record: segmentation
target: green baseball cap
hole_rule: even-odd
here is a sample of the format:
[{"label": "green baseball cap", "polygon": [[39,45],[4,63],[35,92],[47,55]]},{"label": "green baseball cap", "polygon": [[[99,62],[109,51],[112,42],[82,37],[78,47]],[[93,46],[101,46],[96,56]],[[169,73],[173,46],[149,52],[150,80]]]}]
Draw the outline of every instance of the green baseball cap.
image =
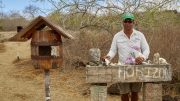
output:
[{"label": "green baseball cap", "polygon": [[122,16],[123,21],[124,20],[128,18],[132,20],[134,20],[134,15],[132,13],[126,12],[128,13],[124,13]]}]

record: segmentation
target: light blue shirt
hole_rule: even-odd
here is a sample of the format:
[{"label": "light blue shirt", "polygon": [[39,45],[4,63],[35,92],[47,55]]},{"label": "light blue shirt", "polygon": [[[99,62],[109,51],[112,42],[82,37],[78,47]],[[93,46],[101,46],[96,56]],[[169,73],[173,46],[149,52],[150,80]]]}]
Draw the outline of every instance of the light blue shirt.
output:
[{"label": "light blue shirt", "polygon": [[117,62],[123,63],[130,64],[135,62],[135,58],[139,56],[144,57],[145,61],[148,57],[150,52],[149,47],[149,46],[144,35],[140,32],[134,29],[133,28],[133,33],[131,34],[130,39],[129,39],[123,31],[123,30],[119,32],[116,34],[115,35],[112,41],[111,47],[109,53],[108,52],[107,56],[110,56],[110,60],[115,56],[118,51],[119,58],[119,61]]}]

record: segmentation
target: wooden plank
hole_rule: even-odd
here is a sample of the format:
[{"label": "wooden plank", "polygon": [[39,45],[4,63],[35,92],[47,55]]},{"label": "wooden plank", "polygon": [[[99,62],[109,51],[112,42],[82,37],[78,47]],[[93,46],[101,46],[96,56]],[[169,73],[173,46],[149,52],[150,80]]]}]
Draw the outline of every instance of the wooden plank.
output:
[{"label": "wooden plank", "polygon": [[54,45],[55,46],[62,45],[62,42],[57,42],[59,41],[55,42],[31,42],[31,45],[40,46],[47,46]]},{"label": "wooden plank", "polygon": [[96,85],[92,85],[90,89],[91,93],[91,101],[106,101],[107,93],[107,86]]},{"label": "wooden plank", "polygon": [[44,72],[45,76],[45,101],[51,101],[50,94],[50,79],[49,74],[50,76],[49,70],[44,70],[45,74]]},{"label": "wooden plank", "polygon": [[171,66],[169,65],[121,65],[119,66],[87,66],[86,77],[86,82],[89,83],[99,83],[122,82],[122,83],[129,82],[154,82],[169,81],[172,79],[172,75]]},{"label": "wooden plank", "polygon": [[[40,16],[39,16],[31,22],[26,28],[22,29],[22,31],[21,31],[11,38],[8,40],[13,41],[23,41],[27,40],[26,38],[30,39],[28,38],[32,37],[32,32],[33,34],[36,30],[40,30],[46,26],[47,26],[54,30],[60,35],[61,35],[66,38],[73,39],[73,37],[62,29],[62,28],[54,24],[50,21],[44,17]],[[22,38],[25,37],[25,39]]]},{"label": "wooden plank", "polygon": [[52,68],[51,64],[51,60],[49,59],[46,59],[42,60],[38,60],[40,67],[41,68],[47,70],[51,69]]}]

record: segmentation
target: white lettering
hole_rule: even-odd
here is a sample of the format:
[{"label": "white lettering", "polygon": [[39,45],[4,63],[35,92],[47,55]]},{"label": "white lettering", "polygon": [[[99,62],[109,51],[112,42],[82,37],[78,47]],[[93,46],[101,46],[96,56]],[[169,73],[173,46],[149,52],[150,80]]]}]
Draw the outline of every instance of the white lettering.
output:
[{"label": "white lettering", "polygon": [[134,67],[128,66],[126,69],[126,74],[127,78],[133,77],[135,73],[134,72]]}]

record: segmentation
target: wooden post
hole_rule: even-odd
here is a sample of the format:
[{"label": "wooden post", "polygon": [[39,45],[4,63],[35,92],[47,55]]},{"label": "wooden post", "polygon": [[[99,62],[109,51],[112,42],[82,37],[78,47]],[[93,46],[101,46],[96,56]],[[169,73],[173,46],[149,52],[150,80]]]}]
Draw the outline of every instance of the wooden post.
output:
[{"label": "wooden post", "polygon": [[[21,31],[23,28],[22,26],[17,26],[17,33]],[[17,53],[17,61],[19,61],[20,60],[19,51]],[[18,48],[20,46],[18,42]]]},{"label": "wooden post", "polygon": [[91,101],[106,101],[107,93],[107,84],[94,84],[96,85],[92,85],[90,89],[91,93],[90,91],[91,95]]},{"label": "wooden post", "polygon": [[[143,101],[162,101],[162,84],[154,83],[144,83],[143,90]],[[155,64],[159,65],[159,60],[160,56],[159,53],[155,53],[153,59],[153,64]]]},{"label": "wooden post", "polygon": [[51,101],[50,96],[50,83],[49,70],[44,70],[45,74],[45,101]]},{"label": "wooden post", "polygon": [[[170,81],[172,80],[172,76],[171,65],[169,64],[159,64],[159,54],[158,54],[153,57],[155,57],[154,62],[153,64],[137,65],[116,65],[112,66],[110,65],[106,66],[100,65],[87,65],[86,68],[86,82],[94,85],[91,86],[91,101],[104,101],[106,100],[107,92],[107,85],[103,85],[101,84],[116,83],[118,82],[123,83],[142,82],[144,82],[143,89],[143,101],[162,101],[162,84],[159,84],[160,82],[165,81]],[[93,51],[89,53],[95,54],[94,51]],[[95,59],[90,60],[94,62]],[[90,56],[94,56],[95,57],[94,55],[90,55]]]},{"label": "wooden post", "polygon": [[147,101],[162,101],[162,84],[150,83],[145,83],[144,88],[145,89],[143,93],[144,93],[144,99],[142,100]]},{"label": "wooden post", "polygon": [[[106,101],[107,93],[107,84],[105,83],[99,83],[95,84],[92,84],[91,89],[90,87],[91,95],[91,101]],[[93,63],[92,65],[99,65],[100,64],[100,60],[101,54],[100,49],[96,48],[93,48],[89,50],[89,61]]]}]

